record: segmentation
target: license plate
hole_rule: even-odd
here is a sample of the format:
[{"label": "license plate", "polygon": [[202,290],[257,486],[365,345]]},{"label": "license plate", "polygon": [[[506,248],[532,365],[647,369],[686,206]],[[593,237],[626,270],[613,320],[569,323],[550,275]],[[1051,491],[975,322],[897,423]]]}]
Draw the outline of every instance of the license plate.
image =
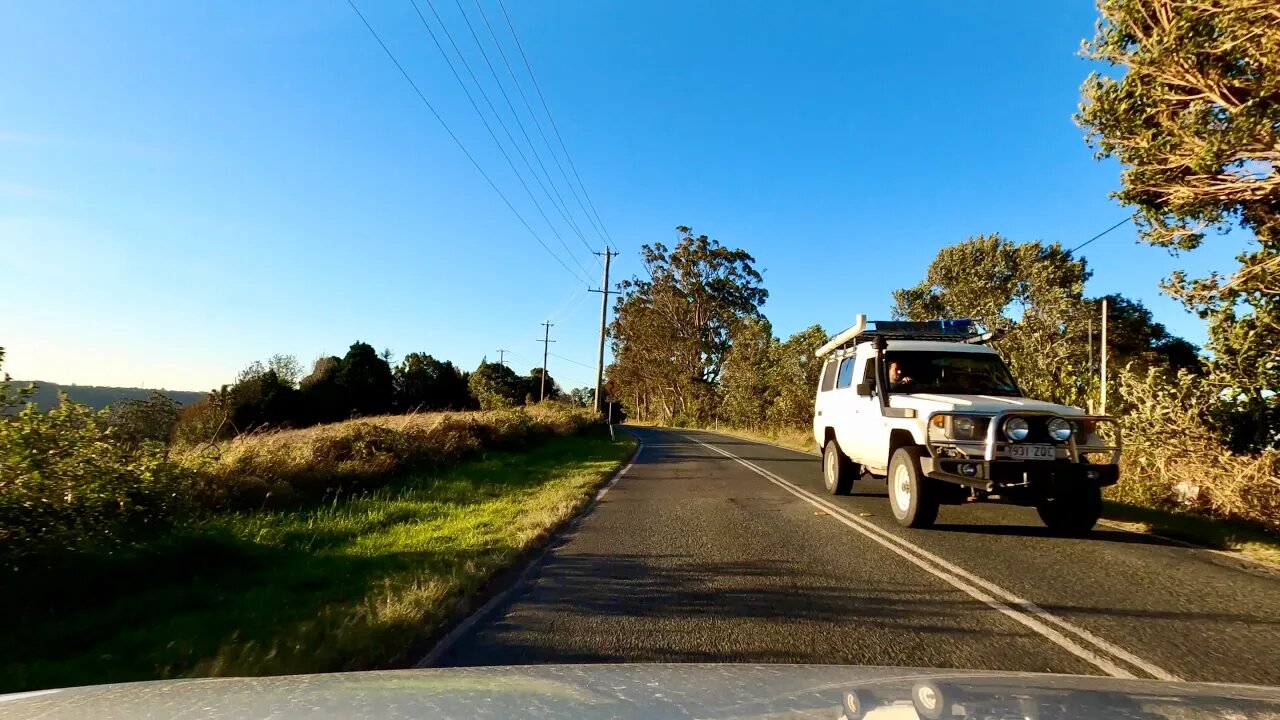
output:
[{"label": "license plate", "polygon": [[1009,458],[1020,460],[1056,460],[1056,450],[1055,446],[1049,445],[1009,445],[1007,450]]}]

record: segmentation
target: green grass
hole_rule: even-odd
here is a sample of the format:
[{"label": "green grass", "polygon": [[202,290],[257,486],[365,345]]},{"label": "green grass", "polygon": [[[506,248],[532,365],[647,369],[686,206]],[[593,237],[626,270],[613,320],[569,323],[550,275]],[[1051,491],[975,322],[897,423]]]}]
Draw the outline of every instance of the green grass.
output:
[{"label": "green grass", "polygon": [[1215,549],[1235,552],[1254,560],[1280,566],[1280,537],[1254,526],[1245,523],[1111,501],[1104,501],[1103,518],[1136,531],[1150,533]]},{"label": "green grass", "polygon": [[185,676],[263,675],[395,667],[408,663],[410,647],[437,632],[467,597],[578,510],[590,494],[634,449],[630,437],[614,444],[603,431],[554,439],[525,453],[495,453],[433,475],[414,474],[365,495],[300,511],[239,513],[212,516],[162,537],[107,555],[66,557],[35,577],[0,578],[10,590],[0,595],[0,692],[28,689]]}]

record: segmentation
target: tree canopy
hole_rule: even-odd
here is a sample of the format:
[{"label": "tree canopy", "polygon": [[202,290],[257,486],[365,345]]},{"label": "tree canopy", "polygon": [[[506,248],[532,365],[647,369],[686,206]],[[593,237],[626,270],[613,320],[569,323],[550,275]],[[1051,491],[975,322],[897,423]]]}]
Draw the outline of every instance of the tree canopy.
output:
[{"label": "tree canopy", "polygon": [[1182,251],[1198,248],[1210,230],[1222,232],[1238,226],[1257,241],[1243,247],[1235,273],[1216,272],[1199,279],[1177,271],[1164,283],[1167,291],[1208,320],[1214,374],[1243,402],[1259,408],[1258,422],[1275,409],[1275,392],[1280,386],[1280,6],[1273,0],[1100,0],[1101,17],[1094,39],[1083,47],[1086,56],[1116,68],[1116,73],[1092,73],[1083,85],[1084,101],[1076,117],[1100,157],[1115,157],[1122,165],[1120,201],[1134,208],[1141,237],[1152,244]]},{"label": "tree canopy", "polygon": [[[1077,259],[1057,245],[1032,242],[1018,244],[995,234],[977,236],[942,249],[927,269],[925,280],[916,286],[895,291],[894,317],[919,321],[940,318],[970,317],[987,329],[1005,333],[993,346],[1005,357],[1025,393],[1036,398],[1086,407],[1098,389],[1097,364],[1100,358],[1100,299],[1084,298],[1084,285],[1090,274],[1084,259]],[[1196,346],[1168,333],[1140,303],[1116,294],[1108,296],[1110,332],[1108,346],[1116,368],[1134,362],[1143,367],[1155,366],[1199,370],[1200,362]],[[1096,317],[1093,338],[1089,334],[1089,317]],[[1094,343],[1093,366],[1089,366],[1090,344]]]},{"label": "tree canopy", "polygon": [[405,355],[394,371],[394,388],[397,408],[403,410],[467,410],[472,404],[467,375],[448,361],[441,361],[426,353],[415,352]]},{"label": "tree canopy", "polygon": [[679,226],[680,240],[672,250],[661,243],[642,246],[641,257],[648,280],[636,277],[620,282],[614,320],[610,327],[615,361],[608,374],[621,398],[632,402],[631,408],[654,408],[667,418],[680,415],[696,419],[709,416],[734,329],[743,319],[760,317],[760,308],[769,296],[755,267],[755,259],[743,249],[730,249],[704,235],[694,236],[688,226]]}]

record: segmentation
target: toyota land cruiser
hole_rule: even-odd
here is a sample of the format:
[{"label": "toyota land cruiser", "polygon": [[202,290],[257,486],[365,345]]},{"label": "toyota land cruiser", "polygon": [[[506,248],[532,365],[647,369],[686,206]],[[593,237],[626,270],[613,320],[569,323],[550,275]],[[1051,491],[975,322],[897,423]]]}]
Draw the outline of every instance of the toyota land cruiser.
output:
[{"label": "toyota land cruiser", "polygon": [[939,505],[991,501],[1034,506],[1049,529],[1068,534],[1088,533],[1101,514],[1101,489],[1119,480],[1120,432],[1114,418],[1087,414],[1082,409],[1025,398],[1001,357],[988,344],[993,334],[978,334],[970,320],[945,320],[922,323],[873,321],[874,329],[861,314],[854,325],[816,351],[825,361],[815,402],[814,439],[821,450],[824,485],[830,494],[847,494],[860,474],[887,477],[890,505],[897,522],[908,527],[927,527],[935,521]]}]

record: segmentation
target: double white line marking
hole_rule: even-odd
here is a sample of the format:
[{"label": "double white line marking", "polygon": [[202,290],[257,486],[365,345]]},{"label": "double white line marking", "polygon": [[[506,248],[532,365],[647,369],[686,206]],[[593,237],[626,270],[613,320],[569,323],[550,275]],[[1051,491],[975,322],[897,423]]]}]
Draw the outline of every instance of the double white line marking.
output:
[{"label": "double white line marking", "polygon": [[1123,666],[1123,662],[1159,680],[1177,681],[1181,678],[1059,617],[997,585],[971,573],[928,551],[865,520],[821,497],[807,491],[779,476],[731,453],[686,435],[686,439],[733,460],[804,501],[828,513],[835,519],[938,578],[1005,615],[1114,677],[1129,679],[1141,677]]}]

